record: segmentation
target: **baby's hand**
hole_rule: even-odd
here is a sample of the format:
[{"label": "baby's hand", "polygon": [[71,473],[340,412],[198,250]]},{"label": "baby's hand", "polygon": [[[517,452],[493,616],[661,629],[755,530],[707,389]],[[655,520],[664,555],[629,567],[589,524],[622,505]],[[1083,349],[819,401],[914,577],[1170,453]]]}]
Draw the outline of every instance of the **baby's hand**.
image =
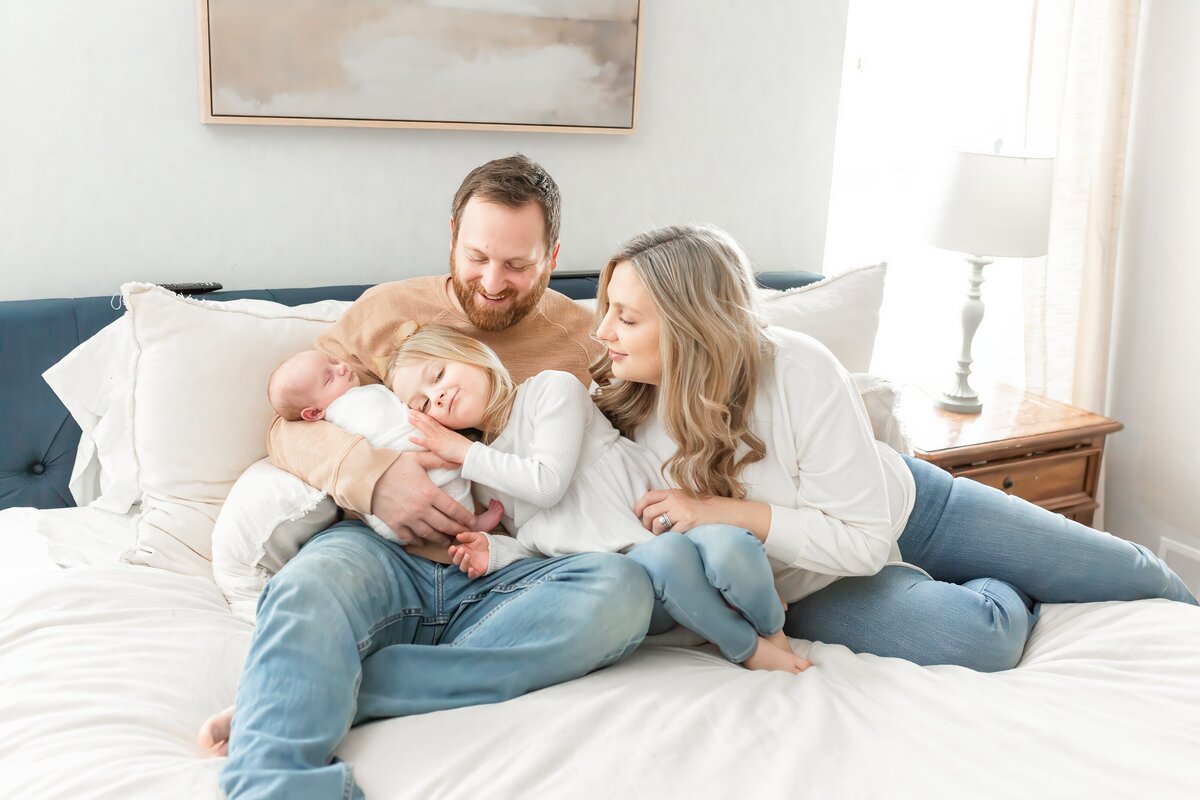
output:
[{"label": "baby's hand", "polygon": [[473,526],[476,530],[491,531],[500,524],[504,509],[501,503],[493,497],[489,502],[487,510],[483,513],[478,515]]},{"label": "baby's hand", "polygon": [[409,418],[420,434],[409,437],[411,442],[461,466],[465,459],[467,451],[470,447],[471,441],[456,431],[447,428],[428,415],[415,409],[409,409]]},{"label": "baby's hand", "polygon": [[465,532],[457,535],[458,544],[450,546],[448,552],[454,564],[472,580],[486,574],[488,565],[490,548],[487,537],[483,532]]}]

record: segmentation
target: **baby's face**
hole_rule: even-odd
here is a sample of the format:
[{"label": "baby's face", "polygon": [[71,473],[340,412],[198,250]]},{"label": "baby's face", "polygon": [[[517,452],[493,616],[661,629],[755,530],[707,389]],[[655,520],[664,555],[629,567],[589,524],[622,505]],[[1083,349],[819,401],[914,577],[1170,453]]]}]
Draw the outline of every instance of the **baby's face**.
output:
[{"label": "baby's face", "polygon": [[298,354],[285,363],[280,379],[307,412],[309,408],[321,411],[321,416],[303,415],[305,419],[320,418],[331,403],[350,389],[360,385],[359,379],[354,371],[343,362],[313,349]]},{"label": "baby's face", "polygon": [[394,370],[391,388],[396,395],[412,409],[422,411],[447,428],[457,430],[481,427],[491,392],[491,381],[488,371],[475,365],[443,359],[433,359],[408,364]]}]

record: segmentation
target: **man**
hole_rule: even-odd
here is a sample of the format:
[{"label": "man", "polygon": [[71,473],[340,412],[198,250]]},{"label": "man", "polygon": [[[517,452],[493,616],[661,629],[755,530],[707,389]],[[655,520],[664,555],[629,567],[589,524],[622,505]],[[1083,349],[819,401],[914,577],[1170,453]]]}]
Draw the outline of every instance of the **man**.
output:
[{"label": "man", "polygon": [[[583,554],[547,560],[526,559],[473,582],[448,563],[449,536],[473,527],[475,516],[431,483],[425,470],[447,464],[431,453],[404,453],[373,448],[363,439],[325,422],[290,422],[274,419],[268,445],[273,462],[328,492],[344,509],[380,517],[405,543],[404,548],[377,536],[358,520],[347,520],[316,536],[266,585],[257,610],[257,626],[243,672],[221,783],[229,797],[362,797],[347,765],[330,759],[350,725],[367,720],[506,700],[611,664],[636,647],[648,628],[652,599],[648,578],[636,563],[614,554]],[[387,355],[396,326],[408,320],[451,324],[493,347],[519,383],[544,368],[568,371],[589,384],[588,365],[601,347],[590,338],[591,315],[547,286],[559,252],[560,196],[554,180],[537,164],[520,155],[487,163],[468,174],[453,201],[449,274],[380,285],[368,291],[316,343],[317,348],[353,366],[363,383],[379,383],[377,361]],[[229,710],[208,723],[201,737],[220,742],[229,728]]]}]

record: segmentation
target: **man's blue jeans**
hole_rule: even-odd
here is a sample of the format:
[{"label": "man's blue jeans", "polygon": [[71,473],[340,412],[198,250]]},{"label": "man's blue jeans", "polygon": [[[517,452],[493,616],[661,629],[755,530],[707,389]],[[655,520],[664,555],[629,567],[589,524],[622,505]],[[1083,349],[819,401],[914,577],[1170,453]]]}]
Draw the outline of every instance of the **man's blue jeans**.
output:
[{"label": "man's blue jeans", "polygon": [[229,798],[274,797],[292,800],[362,797],[348,765],[330,758],[351,726],[368,720],[502,701],[577,677],[621,659],[641,642],[649,623],[654,595],[643,568],[619,554],[590,553],[543,560],[527,559],[473,581],[457,569],[411,555],[358,522],[343,522],[314,537],[267,585],[259,601],[256,628],[242,676],[222,785]]},{"label": "man's blue jeans", "polygon": [[1196,605],[1197,601],[1180,579],[1147,548],[1087,527],[995,489],[964,478],[955,478],[927,462],[905,457],[917,485],[915,507],[898,542],[904,560],[928,572],[932,579],[906,566],[888,566],[874,576],[845,578],[789,606],[784,630],[789,636],[845,645],[854,651],[901,658],[925,665],[956,664],[982,671],[1005,670],[1017,665],[1036,617],[1035,603],[1071,603],[1164,598]]},{"label": "man's blue jeans", "polygon": [[694,528],[684,533],[667,532],[631,549],[627,555],[645,568],[654,590],[656,601],[650,629],[652,633],[662,633],[677,622],[699,634],[718,647],[726,658],[736,663],[742,663],[756,652],[759,637],[775,634],[784,626],[783,606],[774,586],[771,567],[761,542],[749,531],[728,525],[710,524]]}]

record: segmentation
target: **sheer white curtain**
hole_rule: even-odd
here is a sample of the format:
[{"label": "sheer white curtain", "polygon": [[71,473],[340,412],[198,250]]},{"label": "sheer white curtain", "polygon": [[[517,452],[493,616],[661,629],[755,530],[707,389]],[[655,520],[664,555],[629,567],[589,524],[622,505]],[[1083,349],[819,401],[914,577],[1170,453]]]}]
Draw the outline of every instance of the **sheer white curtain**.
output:
[{"label": "sheer white curtain", "polygon": [[[823,270],[831,275],[857,265],[887,260],[890,269],[871,371],[897,381],[943,390],[952,383],[961,334],[961,314],[970,268],[962,254],[932,248],[928,232],[940,188],[936,177],[956,146],[991,147],[993,140],[1020,141],[1023,128],[1032,0],[911,0],[851,0]],[[983,392],[992,383],[1024,384],[1021,260],[999,259],[986,271],[983,291],[987,314],[974,342],[974,386]]]},{"label": "sheer white curtain", "polygon": [[1140,0],[1041,0],[1034,9],[1034,42],[1028,130],[1032,145],[1056,152],[1048,257],[1024,262],[1026,384],[1029,390],[1094,411],[1104,411],[1111,334],[1116,250]]},{"label": "sheer white curtain", "polygon": [[1001,138],[1007,148],[1056,155],[1049,253],[1044,259],[999,259],[986,270],[982,296],[988,310],[974,342],[973,384],[986,402],[989,383],[1004,382],[1103,413],[1112,316],[1116,242],[1140,0],[911,0],[851,0],[824,265],[831,274],[857,264],[887,259],[890,269],[872,370],[895,380],[945,389],[954,372],[967,270],[962,255],[932,249],[927,238],[938,165],[958,145],[986,146]]}]

